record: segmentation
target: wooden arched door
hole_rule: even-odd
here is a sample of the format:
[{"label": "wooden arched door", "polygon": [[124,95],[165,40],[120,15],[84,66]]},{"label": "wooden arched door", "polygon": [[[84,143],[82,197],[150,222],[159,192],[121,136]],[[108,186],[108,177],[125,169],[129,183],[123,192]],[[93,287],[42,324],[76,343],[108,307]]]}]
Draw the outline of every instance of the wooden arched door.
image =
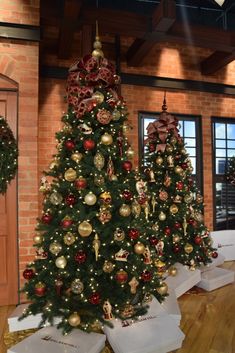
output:
[{"label": "wooden arched door", "polygon": [[[18,255],[17,242],[18,238],[17,215],[17,177],[9,184],[6,194],[2,195],[0,193],[0,305],[18,304]],[[8,78],[0,74],[0,115],[5,117],[14,134],[17,138],[17,110],[18,88],[17,84]]]}]

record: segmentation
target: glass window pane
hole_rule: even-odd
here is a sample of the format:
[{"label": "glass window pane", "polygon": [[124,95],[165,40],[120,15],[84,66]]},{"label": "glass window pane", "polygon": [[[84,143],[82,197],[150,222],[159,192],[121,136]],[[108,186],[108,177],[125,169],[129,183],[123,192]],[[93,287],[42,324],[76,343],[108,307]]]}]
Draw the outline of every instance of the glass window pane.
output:
[{"label": "glass window pane", "polygon": [[227,143],[227,147],[230,148],[235,148],[235,140],[228,140]]},{"label": "glass window pane", "polygon": [[235,149],[228,149],[227,151],[227,155],[228,157],[232,157],[235,156]]},{"label": "glass window pane", "polygon": [[224,174],[225,172],[226,159],[216,158],[216,174]]},{"label": "glass window pane", "polygon": [[151,121],[152,122],[156,120],[152,118],[145,118],[144,121],[144,132],[146,135],[147,131],[147,127]]},{"label": "glass window pane", "polygon": [[186,147],[195,147],[196,145],[196,139],[194,138],[184,138],[184,142],[186,143]]},{"label": "glass window pane", "polygon": [[226,149],[216,149],[216,157],[226,157]]},{"label": "glass window pane", "polygon": [[231,139],[235,139],[235,124],[227,124],[227,138]]},{"label": "glass window pane", "polygon": [[184,132],[185,136],[190,137],[195,137],[196,135],[195,126],[195,122],[193,121],[184,121]]},{"label": "glass window pane", "polygon": [[215,134],[216,138],[225,138],[225,124],[221,123],[215,123]]},{"label": "glass window pane", "polygon": [[219,148],[217,147],[224,148],[226,147],[226,140],[216,140],[216,147]]},{"label": "glass window pane", "polygon": [[180,135],[183,136],[183,133],[184,129],[183,131],[184,126],[184,122],[181,120],[179,120],[178,128],[179,130]]},{"label": "glass window pane", "polygon": [[227,220],[226,201],[226,197],[227,193],[226,188],[226,184],[224,183],[216,183],[216,229],[225,229],[227,228],[226,224]]},{"label": "glass window pane", "polygon": [[186,146],[186,149],[190,156],[196,156],[196,148],[190,148]]},{"label": "glass window pane", "polygon": [[190,160],[191,160],[191,164],[193,169],[192,174],[195,175],[196,173],[196,158],[195,157],[191,157]]}]

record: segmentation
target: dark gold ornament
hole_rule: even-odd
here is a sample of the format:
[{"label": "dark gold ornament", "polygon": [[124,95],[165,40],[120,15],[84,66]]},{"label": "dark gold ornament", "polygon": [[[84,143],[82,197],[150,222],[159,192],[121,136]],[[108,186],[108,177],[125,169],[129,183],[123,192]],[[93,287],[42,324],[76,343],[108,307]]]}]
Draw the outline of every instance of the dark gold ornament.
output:
[{"label": "dark gold ornament", "polygon": [[73,244],[75,242],[76,238],[71,232],[68,232],[64,235],[63,239],[64,243],[69,246]]},{"label": "dark gold ornament", "polygon": [[116,230],[114,232],[114,240],[119,241],[123,241],[125,237],[125,232],[120,228],[116,228]]},{"label": "dark gold ornament", "polygon": [[122,204],[119,210],[119,214],[124,217],[128,217],[131,213],[131,209],[129,205],[125,204]]},{"label": "dark gold ornament", "polygon": [[101,168],[103,168],[105,163],[105,159],[103,155],[101,154],[103,153],[97,152],[94,157],[94,164],[95,166],[99,171],[103,169]]},{"label": "dark gold ornament", "polygon": [[79,325],[80,325],[81,321],[81,319],[79,315],[78,316],[77,312],[75,312],[69,316],[68,321],[68,322],[70,326],[75,327]]},{"label": "dark gold ornament", "polygon": [[161,166],[163,162],[163,158],[160,156],[159,155],[156,159],[156,164],[160,166],[160,164]]},{"label": "dark gold ornament", "polygon": [[61,252],[62,248],[62,245],[60,243],[54,242],[50,244],[49,249],[49,250],[52,254],[57,255]]},{"label": "dark gold ornament", "polygon": [[173,266],[171,266],[168,270],[169,275],[171,275],[173,277],[177,275],[177,268]]},{"label": "dark gold ornament", "polygon": [[178,174],[182,174],[183,170],[178,164],[174,169],[175,173]]},{"label": "dark gold ornament", "polygon": [[84,286],[80,279],[74,279],[71,284],[71,291],[76,294],[81,294],[83,292],[84,288]]},{"label": "dark gold ornament", "polygon": [[164,282],[163,282],[160,287],[157,288],[157,292],[161,295],[163,295],[167,294],[168,291],[168,287],[166,283]]},{"label": "dark gold ornament", "polygon": [[176,214],[178,211],[178,206],[174,204],[173,203],[170,207],[170,211],[172,214]]},{"label": "dark gold ornament", "polygon": [[88,237],[91,233],[93,229],[92,230],[92,225],[88,222],[86,221],[84,221],[80,223],[78,227],[78,233],[83,237]]},{"label": "dark gold ornament", "polygon": [[112,262],[106,260],[103,266],[103,271],[106,273],[111,273],[113,270],[115,266]]},{"label": "dark gold ornament", "polygon": [[172,153],[174,149],[173,148],[171,145],[167,145],[166,147],[166,151],[169,153]]},{"label": "dark gold ornament", "polygon": [[78,164],[81,160],[83,157],[82,153],[76,152],[77,153],[73,153],[71,156],[71,159],[77,163]]},{"label": "dark gold ornament", "polygon": [[100,186],[104,185],[105,181],[104,177],[102,175],[98,175],[100,176],[96,176],[94,179],[94,182],[96,186]]},{"label": "dark gold ornament", "polygon": [[120,119],[121,115],[120,111],[118,109],[114,109],[112,113],[112,118],[114,121],[118,121]]},{"label": "dark gold ornament", "polygon": [[178,242],[179,242],[181,238],[180,237],[177,233],[176,235],[173,235],[173,242],[177,243]]},{"label": "dark gold ornament", "polygon": [[60,193],[56,192],[52,192],[49,198],[50,202],[54,205],[58,205],[61,204],[62,200],[63,202],[63,197]]},{"label": "dark gold ornament", "polygon": [[128,159],[133,159],[135,154],[134,150],[133,150],[130,146],[126,152],[126,153]]},{"label": "dark gold ornament", "polygon": [[42,243],[43,239],[43,236],[40,234],[36,234],[33,239],[35,244],[39,244]]},{"label": "dark gold ornament", "polygon": [[71,182],[74,181],[77,177],[76,171],[72,168],[69,168],[64,174],[65,181],[66,180]]},{"label": "dark gold ornament", "polygon": [[136,254],[140,255],[144,253],[145,251],[145,245],[143,243],[139,242],[137,242],[134,247],[134,250]]},{"label": "dark gold ornament", "polygon": [[193,246],[191,244],[187,243],[184,247],[185,252],[188,254],[190,254],[193,250]]}]

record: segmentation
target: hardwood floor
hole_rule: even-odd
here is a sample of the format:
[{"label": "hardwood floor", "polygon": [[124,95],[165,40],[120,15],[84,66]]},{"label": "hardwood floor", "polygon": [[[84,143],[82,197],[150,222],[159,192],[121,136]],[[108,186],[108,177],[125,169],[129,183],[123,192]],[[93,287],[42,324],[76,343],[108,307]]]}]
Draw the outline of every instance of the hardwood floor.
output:
[{"label": "hardwood floor", "polygon": [[[235,353],[235,283],[234,283],[210,292],[206,292],[202,290],[192,290],[189,294],[185,294],[178,299],[182,314],[181,327],[186,336],[181,349],[174,352],[175,353]],[[3,336],[7,323],[7,318],[13,309],[12,305],[8,307],[0,307],[0,353],[6,353],[6,349],[3,340]],[[235,271],[235,261],[233,262],[226,262],[221,267]]]}]

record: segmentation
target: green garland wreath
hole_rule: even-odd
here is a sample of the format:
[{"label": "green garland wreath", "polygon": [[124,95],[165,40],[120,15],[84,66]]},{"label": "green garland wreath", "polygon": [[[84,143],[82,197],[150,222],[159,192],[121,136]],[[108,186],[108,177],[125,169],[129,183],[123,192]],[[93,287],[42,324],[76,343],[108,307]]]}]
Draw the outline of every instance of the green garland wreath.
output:
[{"label": "green garland wreath", "polygon": [[235,156],[231,157],[228,161],[228,164],[226,174],[226,178],[229,183],[233,185],[235,185]]},{"label": "green garland wreath", "polygon": [[18,149],[17,144],[12,131],[9,126],[6,120],[0,115],[0,194],[4,194],[6,192],[8,184],[15,176],[17,170],[18,164],[17,166]]}]

